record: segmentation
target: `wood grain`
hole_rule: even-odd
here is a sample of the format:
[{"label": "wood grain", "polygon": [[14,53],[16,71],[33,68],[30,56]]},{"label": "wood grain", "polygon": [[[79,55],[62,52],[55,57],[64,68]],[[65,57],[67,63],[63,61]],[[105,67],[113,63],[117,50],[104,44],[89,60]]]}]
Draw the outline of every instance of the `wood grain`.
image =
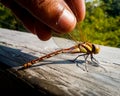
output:
[{"label": "wood grain", "polygon": [[[0,29],[0,62],[3,62],[6,66],[7,64],[6,70],[15,75],[16,77],[21,79],[31,86],[38,90],[44,94],[54,96],[106,96],[120,96],[120,49],[118,48],[109,47],[101,46],[101,50],[99,54],[94,56],[100,63],[101,67],[96,67],[89,64],[87,66],[89,72],[83,71],[84,65],[83,60],[81,57],[80,60],[79,68],[75,63],[71,62],[78,54],[61,54],[50,58],[36,64],[29,68],[21,70],[18,70],[23,64],[33,59],[44,55],[53,51],[58,47],[55,42],[51,39],[48,41],[40,41],[35,35],[28,33],[21,32],[10,30],[4,29]],[[66,43],[65,39],[59,38],[55,39],[57,40],[62,44]],[[103,66],[105,70],[102,68]]]}]

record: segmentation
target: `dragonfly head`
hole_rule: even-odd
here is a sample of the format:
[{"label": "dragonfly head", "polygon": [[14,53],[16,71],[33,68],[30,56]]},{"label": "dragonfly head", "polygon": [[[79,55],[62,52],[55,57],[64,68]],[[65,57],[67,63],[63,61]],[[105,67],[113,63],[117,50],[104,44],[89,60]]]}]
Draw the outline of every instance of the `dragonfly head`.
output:
[{"label": "dragonfly head", "polygon": [[92,43],[93,48],[93,52],[94,54],[98,54],[100,51],[100,46],[93,44]]}]

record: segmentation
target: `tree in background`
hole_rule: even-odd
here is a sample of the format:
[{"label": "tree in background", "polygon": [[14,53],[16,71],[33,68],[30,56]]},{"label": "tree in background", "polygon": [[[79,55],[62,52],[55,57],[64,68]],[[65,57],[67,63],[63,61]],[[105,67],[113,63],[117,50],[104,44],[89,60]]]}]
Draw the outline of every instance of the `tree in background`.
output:
[{"label": "tree in background", "polygon": [[118,10],[120,10],[120,4],[119,0],[94,0],[91,2],[87,2],[86,5],[86,16],[85,20],[82,24],[82,29],[83,33],[88,34],[86,35],[89,41],[95,43],[105,45],[111,46],[120,47],[120,27],[119,29],[120,25],[120,14]]},{"label": "tree in background", "polygon": [[5,7],[0,3],[0,27],[2,28],[6,28],[16,30],[25,31],[25,29],[22,25],[15,17],[15,15],[14,17],[10,10]]},{"label": "tree in background", "polygon": [[105,12],[110,16],[117,17],[115,16],[120,16],[120,1],[118,0],[101,0],[102,2],[101,3],[101,7],[104,7]]}]

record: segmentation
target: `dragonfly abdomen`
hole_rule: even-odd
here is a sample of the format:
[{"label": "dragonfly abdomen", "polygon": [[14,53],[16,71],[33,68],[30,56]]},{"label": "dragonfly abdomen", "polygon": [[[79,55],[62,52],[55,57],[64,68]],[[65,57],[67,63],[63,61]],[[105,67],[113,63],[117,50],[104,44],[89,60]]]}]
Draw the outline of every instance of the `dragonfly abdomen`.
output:
[{"label": "dragonfly abdomen", "polygon": [[54,52],[48,54],[39,58],[37,58],[29,62],[24,64],[24,66],[23,64],[24,68],[27,68],[33,65],[34,64],[46,59],[54,56],[59,54],[64,53],[63,49],[59,50],[58,50]]}]

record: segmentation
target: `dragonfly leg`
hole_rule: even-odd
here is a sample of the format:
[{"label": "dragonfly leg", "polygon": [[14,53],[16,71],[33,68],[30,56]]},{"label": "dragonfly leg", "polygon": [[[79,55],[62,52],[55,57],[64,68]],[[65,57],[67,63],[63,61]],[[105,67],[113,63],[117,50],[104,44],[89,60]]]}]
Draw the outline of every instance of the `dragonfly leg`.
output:
[{"label": "dragonfly leg", "polygon": [[87,54],[85,57],[84,55],[85,59],[85,69],[88,73],[87,64],[87,59],[89,55]]},{"label": "dragonfly leg", "polygon": [[91,60],[94,64],[94,66],[98,67],[98,66],[102,68],[102,70],[103,68],[106,73],[108,71],[102,66],[100,64],[98,61],[98,60],[95,59],[91,53]]},{"label": "dragonfly leg", "polygon": [[79,55],[73,60],[76,64],[76,66],[80,67],[78,62],[75,61],[81,56],[84,56],[85,62],[85,69],[82,68],[84,72],[86,70],[88,73],[87,66],[87,59],[89,55],[90,54],[83,54]]},{"label": "dragonfly leg", "polygon": [[98,67],[99,65],[99,64],[98,60],[95,59],[91,53],[91,60],[93,64],[94,62],[94,66]]},{"label": "dragonfly leg", "polygon": [[82,55],[78,55],[73,61],[75,62],[80,56],[82,56],[86,57],[84,56],[88,54],[80,54]]}]

